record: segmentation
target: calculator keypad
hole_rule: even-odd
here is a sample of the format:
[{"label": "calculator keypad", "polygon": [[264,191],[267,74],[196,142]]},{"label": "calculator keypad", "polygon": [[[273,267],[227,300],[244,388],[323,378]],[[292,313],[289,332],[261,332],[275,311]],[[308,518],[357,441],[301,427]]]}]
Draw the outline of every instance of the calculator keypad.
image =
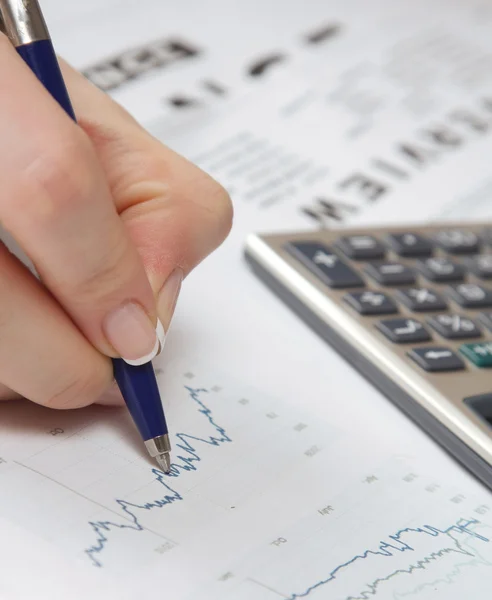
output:
[{"label": "calculator keypad", "polygon": [[453,371],[465,369],[464,363],[458,355],[448,348],[444,347],[430,347],[428,346],[423,348],[414,348],[408,355],[413,360],[422,368],[427,371],[434,372]]},{"label": "calculator keypad", "polygon": [[413,284],[415,281],[415,275],[412,269],[409,268],[403,264],[395,262],[377,261],[375,262],[369,263],[365,269],[366,274],[382,285],[389,286],[396,286],[408,284]]},{"label": "calculator keypad", "polygon": [[471,283],[465,283],[454,286],[451,286],[448,291],[449,296],[459,305],[466,308],[471,308],[492,307],[492,291],[480,285]]},{"label": "calculator keypad", "polygon": [[447,339],[452,339],[475,338],[481,336],[481,331],[474,320],[457,314],[446,313],[437,315],[428,319],[428,324],[443,337]]},{"label": "calculator keypad", "polygon": [[492,254],[485,254],[483,255],[479,255],[472,258],[467,261],[467,265],[470,270],[478,277],[482,279],[492,279]]},{"label": "calculator keypad", "polygon": [[341,288],[364,287],[364,282],[357,272],[349,267],[341,258],[328,247],[319,243],[301,242],[288,244],[288,250],[312,272],[331,288]]},{"label": "calculator keypad", "polygon": [[[286,249],[326,285],[336,291],[357,287],[361,289],[345,292],[340,298],[345,306],[361,319],[368,320],[376,335],[386,339],[393,345],[422,344],[411,349],[406,356],[428,373],[462,370],[472,366],[481,370],[492,365],[492,282],[489,288],[485,281],[492,278],[492,252],[486,245],[492,246],[492,230],[481,230],[480,235],[466,229],[454,229],[450,228],[422,234],[414,230],[393,232],[387,231],[375,235],[369,232],[334,237],[329,246],[317,241],[302,240],[288,243]],[[431,345],[446,340],[451,347]],[[412,313],[423,315],[422,320],[411,317]]]},{"label": "calculator keypad", "polygon": [[474,364],[479,368],[492,367],[492,342],[478,342],[476,343],[465,344],[460,347],[460,352],[464,355]]},{"label": "calculator keypad", "polygon": [[383,315],[398,313],[398,308],[394,301],[385,293],[368,290],[367,291],[350,293],[344,296],[344,300],[361,315]]},{"label": "calculator keypad", "polygon": [[464,266],[455,262],[448,258],[435,257],[420,261],[416,263],[418,271],[428,280],[434,282],[444,282],[463,281],[466,272]]},{"label": "calculator keypad", "polygon": [[426,312],[431,311],[446,310],[447,304],[443,297],[437,292],[428,288],[420,288],[413,287],[405,289],[398,290],[395,295],[396,298],[411,310],[415,312]]},{"label": "calculator keypad", "polygon": [[375,237],[367,235],[359,235],[355,236],[346,236],[339,239],[336,244],[339,249],[350,258],[356,260],[363,260],[380,259],[384,258],[386,251],[385,247]]},{"label": "calculator keypad", "polygon": [[471,231],[458,229],[452,229],[448,230],[444,230],[437,233],[434,238],[437,244],[444,250],[452,254],[472,254],[477,252],[479,248],[479,239],[477,235]]},{"label": "calculator keypad", "polygon": [[426,328],[418,321],[414,319],[391,319],[383,320],[377,323],[376,326],[388,339],[395,343],[412,343],[429,341],[431,338]]},{"label": "calculator keypad", "polygon": [[433,251],[433,245],[427,238],[413,232],[403,232],[405,233],[391,234],[387,236],[387,241],[392,248],[399,256],[406,257],[415,257],[430,256]]},{"label": "calculator keypad", "polygon": [[[492,222],[470,224],[361,228],[253,236],[247,253],[258,272],[301,316],[392,400],[480,476],[483,471],[475,456],[486,462],[490,472],[488,484],[492,490]],[[454,435],[460,443],[455,446],[447,445]],[[466,445],[474,452],[465,454]],[[303,277],[311,285],[302,285]]]}]

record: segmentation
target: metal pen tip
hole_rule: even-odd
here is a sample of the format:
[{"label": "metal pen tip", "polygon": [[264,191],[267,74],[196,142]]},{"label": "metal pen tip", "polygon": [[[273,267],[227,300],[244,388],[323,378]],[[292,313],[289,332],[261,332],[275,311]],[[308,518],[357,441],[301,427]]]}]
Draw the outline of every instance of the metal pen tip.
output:
[{"label": "metal pen tip", "polygon": [[171,464],[170,455],[169,453],[165,453],[157,456],[156,457],[157,462],[160,468],[167,474],[171,471]]},{"label": "metal pen tip", "polygon": [[165,473],[169,473],[171,469],[171,457],[170,459],[171,446],[168,433],[145,441],[145,445],[151,457],[156,459],[159,466]]}]

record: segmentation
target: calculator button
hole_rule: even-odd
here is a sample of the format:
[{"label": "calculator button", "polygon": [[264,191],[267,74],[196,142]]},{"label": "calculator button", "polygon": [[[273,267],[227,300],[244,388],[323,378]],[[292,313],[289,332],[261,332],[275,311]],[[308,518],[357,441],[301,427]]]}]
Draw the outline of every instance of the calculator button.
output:
[{"label": "calculator button", "polygon": [[476,308],[492,306],[492,291],[488,290],[488,289],[476,284],[461,284],[454,286],[449,287],[449,296],[462,307],[469,308]]},{"label": "calculator button", "polygon": [[375,237],[367,235],[354,235],[340,238],[337,242],[336,245],[342,252],[352,259],[359,260],[369,260],[373,259],[384,258],[385,254],[385,248]]},{"label": "calculator button", "polygon": [[412,232],[405,232],[407,233],[391,234],[387,236],[388,243],[397,254],[403,257],[431,256],[433,249],[432,243],[426,238]]},{"label": "calculator button", "polygon": [[400,263],[392,262],[377,261],[371,263],[365,268],[365,272],[379,283],[383,285],[391,285],[389,286],[411,284],[415,282],[415,277],[414,273],[411,269]]},{"label": "calculator button", "polygon": [[445,230],[437,233],[434,238],[437,244],[446,251],[453,254],[466,254],[478,252],[479,247],[479,239],[477,235],[470,231],[456,229],[458,230]]},{"label": "calculator button", "polygon": [[436,292],[427,288],[408,288],[396,292],[396,298],[411,310],[417,312],[421,312],[441,310],[445,310],[447,307],[445,300]]},{"label": "calculator button", "polygon": [[287,244],[287,250],[301,262],[314,274],[329,287],[334,288],[364,287],[364,283],[360,276],[344,262],[328,247],[322,244],[311,242],[295,242]]},{"label": "calculator button", "polygon": [[468,268],[477,276],[482,279],[488,279],[492,278],[492,254],[487,255],[485,254],[483,255],[479,255],[469,259],[467,263]]},{"label": "calculator button", "polygon": [[389,296],[383,293],[367,290],[369,291],[350,293],[344,296],[345,301],[360,314],[365,315],[378,315],[393,314],[398,312],[397,306]]},{"label": "calculator button", "polygon": [[492,393],[486,393],[464,398],[463,401],[479,415],[483,417],[491,426],[492,424]]},{"label": "calculator button", "polygon": [[428,324],[442,336],[448,339],[472,338],[481,336],[481,331],[473,320],[463,316],[455,314],[439,314],[429,319]]},{"label": "calculator button", "polygon": [[415,348],[407,354],[411,358],[422,368],[427,371],[434,372],[463,370],[465,366],[463,362],[457,354],[445,347],[427,347],[423,348]]},{"label": "calculator button", "polygon": [[484,313],[480,313],[479,318],[482,324],[488,329],[492,331],[492,312],[482,312]]},{"label": "calculator button", "polygon": [[417,262],[417,268],[424,276],[428,280],[436,282],[440,282],[463,281],[465,274],[465,270],[463,266],[452,261],[446,258],[428,258],[430,259],[422,260]]},{"label": "calculator button", "polygon": [[488,367],[492,367],[492,343],[488,342],[476,342],[478,343],[463,344],[460,348],[460,352],[469,359],[472,363],[481,368]]},{"label": "calculator button", "polygon": [[389,319],[378,322],[376,326],[388,339],[395,343],[409,343],[429,341],[431,338],[428,332],[421,323],[413,319],[403,319]]}]

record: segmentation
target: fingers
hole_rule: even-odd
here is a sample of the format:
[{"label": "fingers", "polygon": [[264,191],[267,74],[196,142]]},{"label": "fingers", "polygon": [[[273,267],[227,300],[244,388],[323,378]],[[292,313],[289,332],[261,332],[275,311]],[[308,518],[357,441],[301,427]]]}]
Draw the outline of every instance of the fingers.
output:
[{"label": "fingers", "polygon": [[197,167],[161,144],[145,132],[119,105],[64,63],[63,69],[80,124],[90,138],[105,172],[116,207],[141,257],[158,301],[159,316],[167,331],[182,278],[222,242],[230,230],[232,219],[232,210],[229,196],[221,186]]},{"label": "fingers", "polygon": [[0,378],[1,384],[0,399],[8,399],[22,396],[43,405],[58,408],[75,408],[91,404],[103,395],[110,388],[112,380],[112,369],[110,360],[98,352],[73,325],[70,319],[61,308],[26,268],[9,253],[4,246],[0,246],[0,280],[3,286],[0,301]]},{"label": "fingers", "polygon": [[11,46],[4,36],[0,36],[0,67],[3,88],[9,92],[0,95],[0,113],[2,117],[2,134],[0,138],[0,161],[4,175],[0,200],[0,220],[30,257],[43,281],[83,333],[100,351],[110,356],[120,356],[130,361],[146,360],[158,348],[155,299],[139,255],[115,208],[105,175],[91,142],[82,129],[76,126],[45,91]]}]

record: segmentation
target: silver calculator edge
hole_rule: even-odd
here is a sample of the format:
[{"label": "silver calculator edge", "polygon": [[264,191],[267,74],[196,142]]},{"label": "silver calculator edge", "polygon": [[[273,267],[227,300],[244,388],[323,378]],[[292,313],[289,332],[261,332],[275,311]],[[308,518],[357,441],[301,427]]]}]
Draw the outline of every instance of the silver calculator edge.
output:
[{"label": "silver calculator edge", "polygon": [[[298,265],[297,261],[283,249],[287,243],[293,240],[314,240],[324,233],[319,231],[265,235],[251,234],[246,241],[245,257],[255,274],[317,333],[324,339],[389,399],[486,485],[492,490],[492,431],[489,424],[470,410],[459,410],[437,391],[429,381],[427,374],[420,374],[414,367],[397,355],[387,342],[380,340],[337,302],[331,299],[326,290]],[[339,235],[362,233],[366,234],[415,230],[420,232],[435,231],[440,227],[414,224],[403,227],[399,225],[376,228],[334,230],[327,233]],[[445,223],[441,228],[461,227],[483,229],[483,225],[474,223],[459,224]],[[490,389],[492,393],[492,370],[489,370]]]}]

